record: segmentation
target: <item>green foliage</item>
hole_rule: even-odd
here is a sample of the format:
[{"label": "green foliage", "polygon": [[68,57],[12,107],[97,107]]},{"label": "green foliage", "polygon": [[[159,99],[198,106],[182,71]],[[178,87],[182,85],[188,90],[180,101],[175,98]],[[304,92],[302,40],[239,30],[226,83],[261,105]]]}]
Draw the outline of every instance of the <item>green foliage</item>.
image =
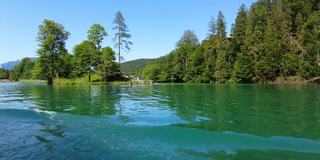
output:
[{"label": "green foliage", "polygon": [[209,33],[209,37],[216,35],[217,31],[217,27],[216,24],[214,17],[212,17],[209,23],[209,30],[208,28]]},{"label": "green foliage", "polygon": [[187,30],[186,30],[181,38],[177,43],[177,47],[184,46],[182,45],[190,46],[194,46],[199,44],[198,38],[197,37],[194,32],[195,31]]},{"label": "green foliage", "polygon": [[[62,55],[62,58],[60,62],[59,73],[59,77],[70,78],[72,77],[72,71],[75,70],[75,66],[72,65],[72,61],[74,58],[74,56],[70,54],[66,53]],[[39,79],[38,77],[37,79]]]},{"label": "green foliage", "polygon": [[48,80],[48,84],[52,84],[53,82],[54,77],[57,77],[59,73],[59,69],[63,60],[63,55],[67,53],[66,49],[65,48],[65,42],[68,38],[70,34],[69,32],[65,31],[64,27],[62,25],[51,20],[44,20],[42,24],[42,25],[39,26],[39,30],[37,38],[39,45],[40,48],[38,50],[39,62],[41,67],[38,68],[42,75]]},{"label": "green foliage", "polygon": [[298,74],[299,72],[299,63],[300,59],[298,55],[292,54],[287,54],[283,56],[280,66],[281,66],[281,72],[282,76],[294,76]]},{"label": "green foliage", "polygon": [[229,52],[229,41],[230,40],[226,39],[226,30],[225,32],[226,26],[225,21],[222,12],[219,12],[217,23],[218,24],[217,33],[217,38],[218,40],[216,44],[215,45],[217,56],[215,64],[215,68],[214,77],[216,82],[219,83],[224,83],[228,81],[230,77],[231,71],[231,65],[230,60],[231,60]]},{"label": "green foliage", "polygon": [[19,64],[14,67],[14,68],[10,74],[10,80],[12,80],[16,81],[20,79],[31,79],[32,77],[32,70],[34,67],[34,62],[29,58],[23,58]]},{"label": "green foliage", "polygon": [[106,82],[107,81],[112,81],[117,79],[118,76],[119,78],[120,73],[118,64],[115,63],[115,52],[109,47],[104,47],[106,48],[102,48],[101,53],[99,60],[99,63],[97,67],[97,74],[102,78],[100,79]]},{"label": "green foliage", "polygon": [[95,74],[91,75],[91,80],[90,82],[86,75],[82,77],[66,78],[57,78],[54,80],[54,84],[57,85],[90,85],[96,82],[97,83],[99,83],[100,79],[100,76]]},{"label": "green foliage", "polygon": [[230,64],[228,63],[227,56],[225,53],[220,53],[219,55],[218,53],[216,64],[216,70],[214,74],[214,76],[216,80],[217,83],[223,83],[227,82],[230,77]]},{"label": "green foliage", "polygon": [[209,24],[209,36],[199,45],[190,41],[191,38],[184,37],[197,37],[193,34],[189,34],[190,36],[184,36],[175,50],[168,55],[163,57],[149,65],[144,69],[143,76],[148,79],[161,82],[210,82],[223,83],[227,82],[246,83],[258,82],[263,83],[276,81],[277,77],[289,76],[302,77],[306,79],[310,79],[320,76],[320,5],[319,1],[307,1],[299,0],[291,1],[285,0],[281,1],[259,0],[251,5],[249,12],[243,4],[239,10],[235,23],[232,28],[231,36],[227,38],[226,26],[222,12],[219,12],[216,23],[213,17]]},{"label": "green foliage", "polygon": [[236,18],[234,27],[232,35],[233,35],[233,41],[235,44],[234,52],[240,53],[243,46],[245,42],[244,41],[246,37],[247,18],[248,14],[245,6],[243,4],[240,8]]},{"label": "green foliage", "polygon": [[0,68],[0,79],[9,79],[10,72],[11,71],[7,70]]},{"label": "green foliage", "polygon": [[156,63],[154,64],[149,65],[147,68],[145,68],[142,74],[144,78],[144,79],[148,80],[152,80],[156,82],[159,82],[160,80],[160,75],[159,77],[161,70],[160,65]]},{"label": "green foliage", "polygon": [[316,74],[319,74],[319,66],[315,66],[311,63],[308,61],[302,61],[300,65],[300,71],[301,75],[299,76],[302,76],[304,78],[309,79],[316,76],[316,75],[319,76]]},{"label": "green foliage", "polygon": [[[144,79],[160,82],[189,82],[206,83],[210,82],[221,83],[235,82],[240,83],[250,83],[255,82],[264,83],[271,82],[291,76],[297,79],[312,79],[320,76],[320,3],[314,0],[310,1],[296,0],[292,1],[286,0],[273,1],[267,0],[259,0],[247,10],[245,6],[241,6],[229,37],[227,33],[223,12],[219,12],[217,19],[212,18],[209,24],[209,36],[200,43],[194,32],[190,30],[185,31],[178,43],[176,48],[167,55],[150,62],[146,60],[124,63],[121,70],[127,74],[142,75]],[[119,64],[115,64],[115,52],[109,47],[102,48],[101,44],[107,34],[103,26],[94,23],[88,32],[88,39],[75,46],[73,55],[69,54],[65,48],[65,42],[68,38],[69,34],[62,25],[50,20],[46,20],[40,25],[37,39],[39,43],[38,57],[34,62],[29,59],[23,59],[10,74],[10,78],[14,80],[23,79],[46,79],[50,85],[56,77],[65,78],[79,79],[89,76],[88,80],[90,83],[91,75],[98,77],[95,81],[113,81],[123,78],[120,70],[121,50],[129,51],[132,43],[128,40],[131,36],[122,14],[118,12],[114,20],[116,33],[114,39],[118,54]],[[0,78],[8,78],[8,72],[0,69]]]},{"label": "green foliage", "polygon": [[[10,79],[15,80],[21,80],[28,81],[32,79],[46,80],[48,84],[57,84],[64,83],[62,84],[89,82],[93,81],[98,82],[105,81],[128,80],[121,75],[119,64],[115,63],[115,52],[109,47],[102,47],[101,44],[107,34],[103,26],[96,24],[92,25],[88,31],[88,39],[79,44],[74,47],[73,54],[69,54],[65,48],[65,41],[69,38],[70,33],[66,31],[62,25],[51,20],[45,19],[39,27],[37,38],[39,48],[37,52],[39,57],[35,59],[24,58],[13,70],[10,74]],[[123,18],[119,11],[114,22],[118,25],[114,28],[119,31],[116,35],[119,41],[120,48],[124,47],[129,50],[130,49],[128,45],[132,43],[126,40],[132,36],[126,32],[128,31]],[[9,78],[9,71],[4,70],[0,70],[0,79]]]},{"label": "green foliage", "polygon": [[234,65],[234,68],[232,76],[232,81],[236,82],[237,83],[252,83],[254,79],[255,74],[254,73],[254,63],[252,60],[252,56],[245,54],[240,54]]},{"label": "green foliage", "polygon": [[93,42],[89,41],[85,41],[80,44],[79,44],[74,47],[74,56],[75,54],[74,61],[74,67],[75,65],[74,75],[79,76],[83,76],[84,74],[88,74],[89,76],[89,82],[90,80],[90,75],[93,74],[95,66],[96,68],[97,66],[97,60],[99,59],[99,55],[100,53],[96,46]]},{"label": "green foliage", "polygon": [[94,43],[99,50],[101,48],[101,44],[104,38],[104,37],[108,35],[107,32],[106,32],[104,27],[99,24],[93,24],[90,28],[87,33],[88,33],[88,40]]},{"label": "green foliage", "polygon": [[42,74],[43,69],[42,67],[42,63],[40,62],[40,58],[37,58],[34,63],[35,63],[34,66],[34,68],[32,70],[32,79],[39,79],[43,80],[47,78],[44,76],[46,75]]},{"label": "green foliage", "polygon": [[226,25],[223,13],[220,11],[218,15],[217,24],[217,36],[222,37],[226,37]]}]

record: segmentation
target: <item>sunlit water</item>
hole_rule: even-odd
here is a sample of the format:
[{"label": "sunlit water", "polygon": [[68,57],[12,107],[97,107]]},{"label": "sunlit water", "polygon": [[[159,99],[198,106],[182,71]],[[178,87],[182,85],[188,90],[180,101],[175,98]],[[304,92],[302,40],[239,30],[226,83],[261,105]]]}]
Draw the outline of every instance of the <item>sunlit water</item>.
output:
[{"label": "sunlit water", "polygon": [[42,84],[20,83],[0,83],[0,159],[10,160],[15,159],[73,159],[77,160],[98,159],[118,160],[141,159],[155,160],[159,159],[186,160],[192,159],[237,160],[320,160],[320,86],[255,85],[203,85],[199,84],[175,85],[168,84],[137,86],[70,86],[52,87]]}]

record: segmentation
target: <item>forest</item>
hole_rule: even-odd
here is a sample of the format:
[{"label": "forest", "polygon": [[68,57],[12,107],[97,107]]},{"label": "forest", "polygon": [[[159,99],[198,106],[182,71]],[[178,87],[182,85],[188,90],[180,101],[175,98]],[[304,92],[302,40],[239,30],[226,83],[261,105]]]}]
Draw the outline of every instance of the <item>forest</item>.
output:
[{"label": "forest", "polygon": [[[229,35],[226,30],[227,26],[223,13],[219,12],[217,18],[212,17],[208,26],[208,36],[200,43],[194,31],[186,30],[173,51],[162,57],[149,61],[139,60],[123,65],[122,69],[127,74],[141,75],[144,80],[156,82],[225,83],[271,83],[290,79],[304,81],[320,77],[320,2],[316,0],[259,0],[248,8],[244,4],[240,7]],[[124,51],[129,51],[132,44],[129,40],[131,36],[122,14],[118,12],[113,22],[116,33],[114,37],[115,46],[117,53],[110,46],[101,46],[102,41],[109,35],[101,24],[93,24],[88,31],[87,40],[73,47],[73,53],[68,53],[65,47],[65,42],[71,34],[60,24],[50,20],[46,20],[40,25],[37,40],[39,46],[37,59],[24,58],[14,69],[10,74],[10,80],[29,79],[42,79],[47,80],[49,84],[53,84],[54,79],[61,78],[70,79],[86,77],[90,83],[94,75],[93,81],[113,81],[124,80],[124,75],[120,70],[122,57],[120,53]]]},{"label": "forest", "polygon": [[320,1],[316,0],[260,0],[250,6],[249,10],[243,4],[239,10],[229,36],[226,31],[226,24],[223,13],[219,12],[218,17],[211,19],[208,29],[209,33],[206,39],[199,43],[198,38],[192,30],[186,30],[181,39],[177,42],[176,49],[147,66],[143,71],[143,77],[157,82],[187,82],[206,83],[210,82],[215,83],[264,83],[273,82],[279,79],[287,79],[291,77],[304,80],[311,79],[320,76]]},{"label": "forest", "polygon": [[[113,22],[114,26],[113,30],[115,30],[114,41],[114,47],[118,49],[117,53],[110,47],[101,45],[104,39],[108,34],[105,28],[99,24],[93,24],[87,32],[87,40],[85,40],[79,44],[75,45],[73,49],[73,54],[69,53],[68,52],[65,46],[66,41],[71,34],[65,30],[64,26],[54,21],[46,19],[43,22],[39,27],[37,38],[39,48],[37,51],[37,57],[35,60],[30,58],[23,58],[18,65],[16,65],[10,74],[9,79],[15,81],[23,79],[33,79],[46,80],[49,84],[53,84],[55,79],[74,79],[83,77],[87,77],[88,82],[95,81],[101,81],[105,82],[110,81],[123,80],[123,76],[120,71],[120,65],[122,57],[121,54],[122,51],[129,51],[132,44],[132,42],[128,40],[131,36],[130,34],[124,18],[121,12],[118,11]],[[119,63],[116,62],[116,56],[118,56]],[[92,76],[96,77],[92,80]]]}]

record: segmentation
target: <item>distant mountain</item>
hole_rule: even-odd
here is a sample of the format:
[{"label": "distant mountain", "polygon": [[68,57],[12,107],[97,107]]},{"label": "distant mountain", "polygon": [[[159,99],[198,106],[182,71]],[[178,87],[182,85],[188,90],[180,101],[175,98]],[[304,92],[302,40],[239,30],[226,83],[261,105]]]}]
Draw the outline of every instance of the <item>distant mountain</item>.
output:
[{"label": "distant mountain", "polygon": [[[13,69],[15,65],[19,64],[21,60],[19,59],[20,60],[6,62],[6,63],[1,64],[0,67],[1,68],[9,70],[12,70]],[[37,58],[30,58],[31,60],[35,60]]]},{"label": "distant mountain", "polygon": [[157,59],[138,59],[136,60],[129,61],[122,63],[121,62],[120,68],[121,72],[125,74],[132,75],[140,76],[142,72],[146,65],[156,60]]},{"label": "distant mountain", "polygon": [[0,67],[4,69],[11,70],[13,69],[15,65],[19,64],[20,60],[15,60],[17,61],[11,61],[1,64]]}]

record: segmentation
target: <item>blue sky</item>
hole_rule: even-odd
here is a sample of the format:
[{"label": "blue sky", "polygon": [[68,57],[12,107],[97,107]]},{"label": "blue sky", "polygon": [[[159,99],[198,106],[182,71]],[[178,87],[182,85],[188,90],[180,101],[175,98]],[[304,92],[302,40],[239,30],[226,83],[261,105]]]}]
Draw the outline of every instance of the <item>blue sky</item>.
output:
[{"label": "blue sky", "polygon": [[87,38],[87,31],[92,24],[97,23],[102,24],[106,29],[109,35],[105,40],[103,45],[113,46],[112,38],[114,34],[112,21],[116,12],[120,11],[123,13],[132,36],[131,40],[134,44],[131,51],[123,55],[126,60],[131,60],[141,58],[155,58],[166,54],[175,48],[175,45],[185,30],[194,30],[200,40],[203,40],[207,34],[209,20],[213,15],[215,18],[220,10],[224,13],[229,32],[231,24],[233,23],[240,5],[243,3],[248,7],[257,0],[53,0],[0,0],[0,63],[18,59],[25,57],[35,57],[37,48],[36,36],[39,26],[44,19],[51,19],[64,25],[66,30],[72,33],[67,43],[67,50],[72,53],[72,49],[74,45],[80,43]]}]

